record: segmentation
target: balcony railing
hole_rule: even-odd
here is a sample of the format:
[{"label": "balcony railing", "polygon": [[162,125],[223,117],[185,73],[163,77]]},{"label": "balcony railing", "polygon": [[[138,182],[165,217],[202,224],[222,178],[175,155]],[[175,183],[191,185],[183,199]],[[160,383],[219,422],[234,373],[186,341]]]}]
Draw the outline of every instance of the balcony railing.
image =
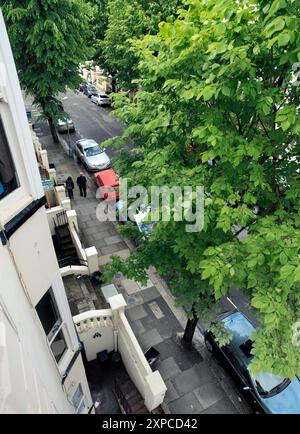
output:
[{"label": "balcony railing", "polygon": [[105,309],[101,310],[90,311],[77,315],[74,319],[75,325],[78,333],[81,333],[87,331],[92,328],[107,327],[113,327],[112,315],[112,311],[109,309]]}]

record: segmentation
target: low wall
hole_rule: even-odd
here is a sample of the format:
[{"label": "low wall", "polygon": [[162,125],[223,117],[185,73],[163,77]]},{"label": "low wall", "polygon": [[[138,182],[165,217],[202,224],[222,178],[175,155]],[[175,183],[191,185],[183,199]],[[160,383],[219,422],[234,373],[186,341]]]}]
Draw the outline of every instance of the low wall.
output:
[{"label": "low wall", "polygon": [[84,346],[84,347],[88,362],[96,359],[97,353],[106,350],[110,352],[114,350],[114,329],[111,317],[112,313],[110,309],[108,310],[97,310],[85,312],[73,317],[79,337]]}]

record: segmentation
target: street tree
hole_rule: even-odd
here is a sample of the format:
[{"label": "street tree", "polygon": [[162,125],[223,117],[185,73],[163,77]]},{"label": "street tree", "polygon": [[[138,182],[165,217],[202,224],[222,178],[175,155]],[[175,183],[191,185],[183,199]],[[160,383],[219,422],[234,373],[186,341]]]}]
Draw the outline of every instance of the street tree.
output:
[{"label": "street tree", "polygon": [[[230,288],[240,288],[249,298],[260,325],[251,338],[254,342],[251,370],[254,374],[264,371],[291,378],[300,371],[300,218],[299,138],[300,130],[299,102],[300,88],[300,5],[294,0],[246,0],[239,2],[232,0],[188,0],[185,7],[174,22],[161,22],[158,35],[149,35],[134,44],[139,60],[140,90],[133,104],[123,95],[116,98],[117,116],[127,124],[123,138],[130,136],[137,145],[136,158],[130,165],[120,161],[121,176],[128,178],[129,185],[141,184],[150,189],[152,185],[191,186],[203,185],[205,189],[204,227],[201,232],[187,233],[184,222],[178,222],[173,218],[168,222],[158,222],[152,235],[143,240],[127,260],[113,259],[107,270],[108,276],[119,270],[130,277],[141,281],[145,278],[144,269],[153,264],[161,274],[166,276],[179,303],[192,307],[192,315],[184,336],[190,341],[198,316],[211,321],[209,311],[217,309],[221,299],[229,294]],[[223,343],[231,338],[222,334]]]},{"label": "street tree", "polygon": [[138,70],[137,68],[138,60],[131,42],[132,39],[139,38],[143,35],[157,33],[159,22],[175,15],[177,10],[182,3],[181,0],[172,0],[168,2],[161,0],[157,1],[149,0],[91,0],[94,10],[93,29],[94,27],[94,44],[95,50],[94,61],[111,75],[114,89],[117,84],[124,89],[132,89],[132,80],[138,76]]},{"label": "street tree", "polygon": [[86,45],[86,39],[89,33],[87,9],[81,0],[1,0],[0,4],[4,15],[21,85],[23,89],[34,97],[34,102],[41,106],[44,116],[48,121],[54,141],[58,142],[55,121],[62,116],[55,96],[60,92],[64,92],[67,86],[75,88],[79,83],[79,65],[88,55]]}]

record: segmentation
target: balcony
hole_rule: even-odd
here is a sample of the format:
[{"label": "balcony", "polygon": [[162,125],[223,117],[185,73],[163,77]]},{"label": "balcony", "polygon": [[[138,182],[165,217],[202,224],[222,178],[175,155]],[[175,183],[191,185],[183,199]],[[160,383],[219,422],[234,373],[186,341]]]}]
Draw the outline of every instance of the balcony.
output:
[{"label": "balcony", "polygon": [[163,402],[167,388],[158,371],[153,371],[148,361],[143,353],[126,317],[125,310],[126,303],[121,293],[108,298],[110,308],[87,311],[73,317],[79,338],[83,345],[86,370],[88,380],[95,407],[96,413],[162,413],[167,412]]}]

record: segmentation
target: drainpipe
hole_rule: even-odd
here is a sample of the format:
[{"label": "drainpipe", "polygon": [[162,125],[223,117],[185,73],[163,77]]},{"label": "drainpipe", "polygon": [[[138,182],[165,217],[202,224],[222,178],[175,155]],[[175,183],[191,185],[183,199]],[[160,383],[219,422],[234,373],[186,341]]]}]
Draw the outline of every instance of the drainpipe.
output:
[{"label": "drainpipe", "polygon": [[114,351],[117,352],[118,352],[118,330],[115,330],[113,331],[114,335]]}]

